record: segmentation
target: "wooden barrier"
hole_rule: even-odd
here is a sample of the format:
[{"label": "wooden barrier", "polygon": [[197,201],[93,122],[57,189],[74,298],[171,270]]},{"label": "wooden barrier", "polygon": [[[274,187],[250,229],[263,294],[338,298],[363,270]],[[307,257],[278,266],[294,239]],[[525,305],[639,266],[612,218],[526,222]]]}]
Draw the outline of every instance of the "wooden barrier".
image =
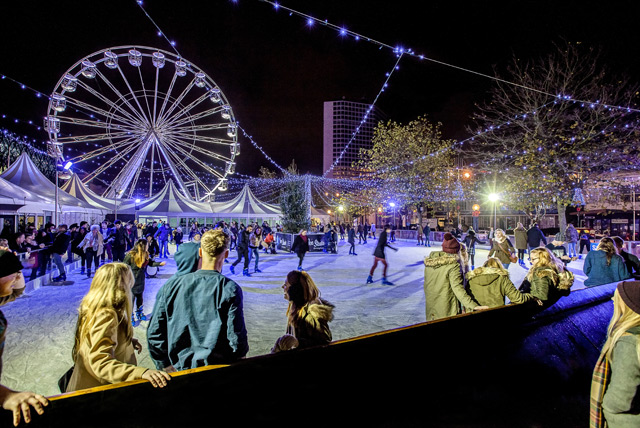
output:
[{"label": "wooden barrier", "polygon": [[[588,423],[588,398],[591,374],[605,336],[612,309],[611,298],[616,285],[610,284],[574,292],[544,312],[538,313],[529,305],[508,306],[333,343],[324,347],[250,358],[229,366],[200,368],[175,375],[166,389],[154,389],[145,381],[123,383],[52,397],[45,414],[34,418],[31,427],[118,427],[293,426],[423,427],[428,426],[451,427],[583,427]],[[5,411],[3,423],[9,424],[9,414]]]}]

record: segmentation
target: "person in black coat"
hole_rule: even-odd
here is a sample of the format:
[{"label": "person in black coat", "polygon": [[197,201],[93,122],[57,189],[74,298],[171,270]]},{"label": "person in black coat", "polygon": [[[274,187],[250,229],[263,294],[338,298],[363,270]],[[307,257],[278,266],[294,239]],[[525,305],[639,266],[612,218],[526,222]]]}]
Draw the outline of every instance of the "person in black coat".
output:
[{"label": "person in black coat", "polygon": [[430,237],[431,229],[429,225],[428,224],[424,226],[423,231],[425,238],[425,246],[426,246],[430,247]]},{"label": "person in black coat", "polygon": [[53,281],[66,281],[66,274],[63,261],[62,260],[62,256],[68,249],[71,238],[70,234],[67,230],[67,224],[61,224],[58,229],[58,233],[56,234],[50,249],[54,262],[58,268],[59,274]]},{"label": "person in black coat", "polygon": [[348,243],[350,244],[349,255],[354,254],[352,255],[357,255],[355,252],[355,229],[351,226],[347,226]]},{"label": "person in black coat", "polygon": [[236,261],[230,266],[231,273],[235,275],[235,267],[244,257],[243,274],[245,276],[251,276],[248,271],[249,265],[249,252],[250,236],[253,230],[253,225],[248,225],[245,229],[239,232],[237,243],[237,247],[238,257]]},{"label": "person in black coat", "polygon": [[123,262],[125,257],[125,252],[127,248],[128,236],[128,232],[125,227],[122,226],[122,222],[120,220],[116,220],[114,224],[115,224],[115,228],[113,232],[112,252],[113,256],[113,261]]},{"label": "person in black coat", "polygon": [[388,247],[394,250],[394,251],[398,251],[398,249],[389,245],[387,241],[388,234],[392,231],[391,225],[386,225],[383,231],[380,235],[376,248],[373,254],[374,258],[374,262],[367,279],[367,284],[373,283],[373,275],[379,261],[383,264],[383,273],[382,284],[385,285],[394,285],[387,280],[387,272],[388,264],[385,257],[385,248]]},{"label": "person in black coat", "polygon": [[309,246],[307,234],[307,229],[301,229],[299,234],[295,237],[291,249],[291,251],[296,253],[299,259],[298,268],[299,271],[303,271],[302,264],[305,255],[309,250]]},{"label": "person in black coat", "polygon": [[530,260],[530,256],[531,250],[540,246],[540,242],[542,241],[546,247],[547,241],[543,232],[539,228],[537,223],[533,223],[533,224],[527,231],[527,240],[528,244],[529,262]]}]

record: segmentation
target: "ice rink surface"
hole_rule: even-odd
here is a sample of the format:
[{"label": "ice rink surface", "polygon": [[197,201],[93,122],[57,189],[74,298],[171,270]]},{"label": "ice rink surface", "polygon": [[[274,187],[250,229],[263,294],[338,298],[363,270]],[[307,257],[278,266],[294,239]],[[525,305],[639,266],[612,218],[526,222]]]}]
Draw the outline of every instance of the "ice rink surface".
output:
[{"label": "ice rink surface", "polygon": [[[335,319],[330,325],[335,341],[419,323],[425,321],[424,294],[423,286],[424,272],[423,258],[431,252],[442,250],[438,242],[429,247],[417,246],[415,241],[397,241],[390,244],[398,248],[397,252],[387,249],[388,279],[395,284],[387,287],[381,284],[382,266],[378,265],[372,285],[364,284],[373,260],[372,253],[378,240],[369,239],[367,244],[356,244],[357,256],[348,255],[349,245],[340,240],[338,254],[308,253],[303,266],[319,287],[323,297],[335,305]],[[90,280],[77,269],[68,278],[68,286],[45,286],[27,293],[23,297],[0,308],[9,322],[3,360],[2,383],[13,389],[34,391],[48,396],[58,394],[57,380],[72,365],[71,352],[79,302],[89,289]],[[285,332],[287,303],[283,298],[282,285],[288,272],[297,268],[297,257],[293,254],[280,252],[274,255],[261,252],[259,262],[262,273],[254,273],[254,260],[250,264],[251,277],[241,276],[242,264],[237,266],[235,275],[230,274],[229,263],[224,264],[223,274],[233,279],[242,287],[244,296],[244,313],[250,346],[249,357],[268,353],[276,339]],[[156,277],[147,279],[144,297],[144,309],[148,316],[152,311],[157,291],[176,270],[172,255]],[[144,349],[138,357],[138,365],[146,367],[154,367],[146,348],[146,320],[135,327],[135,336],[143,343]],[[582,259],[568,264],[575,276],[574,290],[583,287]],[[511,263],[509,270],[512,282],[518,287],[527,273],[527,269]],[[487,259],[488,249],[476,248],[476,268]],[[229,262],[235,261],[236,253],[231,251]]]}]

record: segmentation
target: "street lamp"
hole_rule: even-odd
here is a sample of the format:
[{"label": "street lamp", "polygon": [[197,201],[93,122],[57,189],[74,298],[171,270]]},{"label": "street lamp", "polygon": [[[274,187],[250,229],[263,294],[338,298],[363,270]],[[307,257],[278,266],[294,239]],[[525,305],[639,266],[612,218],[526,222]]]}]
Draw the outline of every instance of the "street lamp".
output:
[{"label": "street lamp", "polygon": [[393,223],[394,227],[396,225],[395,220],[395,206],[396,206],[395,202],[390,202],[389,204],[393,209]]},{"label": "street lamp", "polygon": [[497,203],[500,197],[499,194],[493,193],[488,197],[491,202],[493,202],[494,208],[494,230],[497,229]]}]

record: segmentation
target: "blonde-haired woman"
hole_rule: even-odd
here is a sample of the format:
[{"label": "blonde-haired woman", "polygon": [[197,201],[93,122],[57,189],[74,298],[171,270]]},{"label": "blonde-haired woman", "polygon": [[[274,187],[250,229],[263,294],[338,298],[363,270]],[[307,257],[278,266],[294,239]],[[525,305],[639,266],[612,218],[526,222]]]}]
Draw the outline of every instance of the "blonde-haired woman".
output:
[{"label": "blonde-haired woman", "polygon": [[588,287],[610,283],[618,282],[629,278],[630,275],[627,269],[623,258],[619,255],[617,247],[612,238],[603,237],[594,251],[590,251],[584,261],[583,270],[588,278],[584,281],[584,285]]},{"label": "blonde-haired woman", "polygon": [[129,320],[132,312],[131,291],[134,281],[130,268],[123,263],[112,263],[104,265],[97,270],[89,291],[80,304],[73,350],[74,369],[66,391],[73,391],[108,384],[139,379],[149,380],[154,387],[165,387],[170,377],[167,373],[138,366],[134,350],[141,352],[142,346],[133,336],[133,329]]},{"label": "blonde-haired woman", "polygon": [[613,296],[613,315],[608,328],[607,338],[595,367],[592,379],[590,406],[590,426],[615,428],[620,427],[640,427],[640,403],[637,398],[640,393],[640,282],[634,281],[626,281],[618,284]]},{"label": "blonde-haired woman", "polygon": [[147,266],[157,267],[166,265],[166,262],[156,262],[149,259],[148,242],[146,238],[141,238],[136,241],[134,246],[126,255],[123,262],[130,267],[134,277],[134,284],[132,289],[133,301],[136,307],[135,313],[135,318],[133,314],[131,319],[132,325],[135,325],[135,319],[136,318],[140,321],[148,320],[143,311],[143,295],[145,287],[145,278]]},{"label": "blonde-haired woman", "polygon": [[284,291],[284,298],[289,301],[287,313],[287,328],[285,337],[292,336],[297,339],[297,347],[301,348],[329,344],[332,340],[332,335],[328,325],[333,319],[333,313],[334,305],[320,297],[320,291],[308,273],[303,271],[294,270],[289,272],[282,287]]},{"label": "blonde-haired woman", "polygon": [[495,229],[495,237],[492,242],[492,246],[488,255],[488,257],[497,257],[502,263],[504,268],[508,269],[511,262],[511,258],[515,250],[512,244],[502,229]]},{"label": "blonde-haired woman", "polygon": [[483,266],[467,273],[467,278],[470,296],[479,304],[490,307],[496,307],[505,305],[505,297],[509,298],[510,302],[516,304],[524,303],[534,299],[533,295],[526,293],[522,293],[516,289],[509,277],[509,273],[503,266],[500,260],[494,257],[489,257]]},{"label": "blonde-haired woman", "polygon": [[569,293],[574,280],[573,274],[569,271],[564,269],[562,261],[556,258],[551,251],[544,247],[541,247],[531,250],[530,257],[532,265],[523,283],[519,289],[520,291],[529,293],[540,300],[544,307],[549,307],[559,300],[563,296],[567,296]]}]

